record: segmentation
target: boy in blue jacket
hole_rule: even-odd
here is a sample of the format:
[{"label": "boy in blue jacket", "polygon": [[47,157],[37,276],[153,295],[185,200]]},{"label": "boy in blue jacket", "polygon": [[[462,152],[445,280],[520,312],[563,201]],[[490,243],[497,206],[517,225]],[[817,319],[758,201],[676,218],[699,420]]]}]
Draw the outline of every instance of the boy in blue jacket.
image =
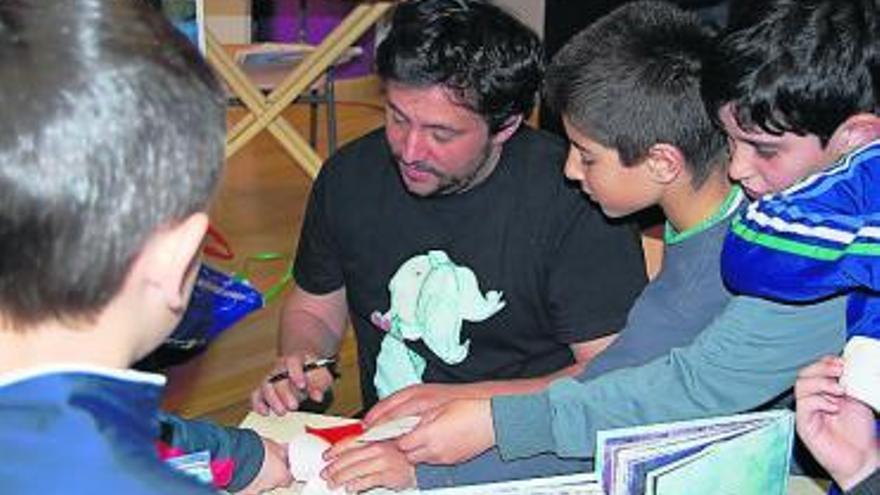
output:
[{"label": "boy in blue jacket", "polygon": [[[826,0],[805,2],[776,1],[767,6],[767,13],[759,22],[731,34],[721,48],[724,59],[707,87],[709,104],[716,109],[732,144],[731,174],[758,200],[734,221],[725,242],[721,266],[725,282],[736,292],[790,303],[810,303],[847,293],[847,344],[841,362],[829,357],[807,370],[821,368],[823,362],[844,363],[839,376],[826,378],[827,394],[822,412],[810,415],[810,425],[798,424],[799,431],[819,460],[828,467],[827,442],[812,442],[818,431],[839,429],[837,411],[854,399],[880,409],[880,296],[880,196],[876,192],[880,159],[880,26],[878,1]],[[804,179],[776,194],[776,184],[796,179]]]},{"label": "boy in blue jacket", "polygon": [[290,483],[285,448],[248,431],[183,420],[158,412],[164,377],[126,369],[161,343],[182,317],[194,281],[201,243],[208,224],[206,207],[222,169],[225,113],[222,91],[198,53],[145,1],[19,0],[0,3],[0,324],[0,483],[5,493],[85,493],[166,494],[213,493],[213,489],[169,467],[159,456],[157,441],[187,453],[208,449],[214,460],[229,458],[235,463],[226,490],[254,492]]},{"label": "boy in blue jacket", "polygon": [[[811,302],[848,292],[847,325],[849,341],[844,355],[862,352],[880,353],[880,240],[880,196],[876,191],[880,158],[880,89],[880,28],[877,21],[880,5],[875,1],[830,1],[776,2],[762,21],[729,37],[723,46],[726,64],[718,69],[710,98],[733,144],[731,172],[756,197],[762,197],[735,220],[725,243],[722,268],[726,283],[735,291],[785,302]],[[876,379],[864,381],[848,373],[843,375],[850,391],[877,409],[880,384]],[[777,164],[783,161],[797,165],[791,169],[805,179],[777,194],[766,194],[780,173]]]}]

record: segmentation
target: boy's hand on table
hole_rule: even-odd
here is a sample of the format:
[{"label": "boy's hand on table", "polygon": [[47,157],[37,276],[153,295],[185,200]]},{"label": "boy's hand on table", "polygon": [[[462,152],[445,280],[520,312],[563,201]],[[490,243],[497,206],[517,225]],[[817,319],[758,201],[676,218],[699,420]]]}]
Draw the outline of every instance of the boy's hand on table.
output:
[{"label": "boy's hand on table", "polygon": [[846,395],[838,380],[843,372],[843,361],[838,357],[828,356],[801,370],[795,385],[796,409],[796,425],[798,433],[819,463],[826,468],[831,476],[846,490],[854,486],[877,469],[880,463],[873,411],[863,403]]},{"label": "boy's hand on table", "polygon": [[[306,352],[301,352],[279,357],[271,370],[251,395],[251,405],[253,410],[261,415],[266,416],[272,411],[280,417],[288,412],[297,410],[301,402],[308,398],[316,402],[323,400],[324,393],[333,385],[333,375],[329,370],[323,367],[304,372],[303,368],[305,364],[316,359],[314,355]],[[286,371],[289,377],[275,381],[270,381],[270,377],[274,376]]]},{"label": "boy's hand on table", "polygon": [[277,488],[290,486],[293,480],[288,463],[287,446],[266,438],[261,438],[265,454],[262,465],[256,477],[243,489],[239,493],[246,495],[257,494]]},{"label": "boy's hand on table", "polygon": [[495,441],[491,410],[491,403],[489,399],[463,399],[452,401],[438,408],[425,413],[416,429],[397,440],[397,446],[406,453],[407,458],[411,463],[452,464],[458,463],[471,459],[492,447]]},{"label": "boy's hand on table", "polygon": [[353,438],[336,444],[325,453],[324,457],[329,463],[321,474],[332,490],[342,486],[349,492],[358,492],[378,487],[383,487],[395,490],[401,490],[416,487],[415,469],[407,459],[404,453],[399,450],[393,441],[362,443]]},{"label": "boy's hand on table", "polygon": [[460,385],[436,384],[418,384],[410,386],[395,393],[378,402],[367,414],[364,419],[365,423],[370,426],[405,416],[418,416],[430,410],[435,409],[456,399],[465,398]]}]

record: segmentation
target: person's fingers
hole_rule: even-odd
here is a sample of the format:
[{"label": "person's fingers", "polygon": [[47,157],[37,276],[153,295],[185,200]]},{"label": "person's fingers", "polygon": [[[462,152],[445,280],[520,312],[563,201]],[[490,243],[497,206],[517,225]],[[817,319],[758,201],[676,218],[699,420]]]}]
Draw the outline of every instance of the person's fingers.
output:
[{"label": "person's fingers", "polygon": [[309,384],[306,375],[303,369],[304,364],[313,358],[307,354],[292,354],[280,358],[281,364],[278,368],[277,372],[286,371],[288,375],[288,379],[296,389],[305,390]]},{"label": "person's fingers", "polygon": [[393,411],[402,403],[406,402],[409,396],[408,389],[404,389],[382,400],[370,409],[364,419],[366,425],[371,426],[388,420],[393,418]]},{"label": "person's fingers", "polygon": [[325,467],[322,471],[320,475],[334,486],[342,485],[355,478],[366,474],[369,472],[372,461],[381,455],[381,450],[378,445],[368,444],[357,448],[353,448],[336,458]]},{"label": "person's fingers", "polygon": [[282,415],[287,412],[287,408],[281,397],[279,395],[275,386],[269,383],[263,383],[258,391],[261,399],[270,411],[278,415]]},{"label": "person's fingers", "polygon": [[419,395],[399,404],[393,409],[388,411],[382,419],[382,422],[398,418],[409,416],[423,416],[426,412],[436,408],[434,402]]},{"label": "person's fingers", "polygon": [[346,452],[363,446],[363,444],[357,441],[357,437],[350,437],[338,442],[332,446],[323,453],[323,458],[328,461],[332,461]]},{"label": "person's fingers", "polygon": [[307,382],[307,394],[311,400],[318,402],[322,401],[326,392],[333,385],[333,376],[326,368],[319,368],[310,371],[306,374]]},{"label": "person's fingers", "polygon": [[431,434],[431,424],[435,416],[433,417],[427,415],[422,417],[418,425],[413,430],[397,439],[396,444],[399,449],[406,453],[423,448],[427,444]]},{"label": "person's fingers", "polygon": [[371,444],[365,447],[351,451],[328,466],[322,474],[331,489],[344,486],[347,492],[359,492],[378,487],[385,487],[397,490],[414,487],[415,483],[414,469],[399,457],[397,453],[389,449],[390,445],[386,444]]},{"label": "person's fingers", "polygon": [[253,411],[262,416],[267,416],[269,413],[269,407],[266,403],[263,398],[262,392],[259,388],[251,393],[250,398],[251,407]]},{"label": "person's fingers", "polygon": [[433,460],[428,449],[419,447],[409,451],[405,451],[405,455],[407,459],[410,463],[414,465],[422,463],[426,463]]},{"label": "person's fingers", "polygon": [[300,403],[304,397],[304,392],[295,386],[291,380],[282,380],[270,385],[273,389],[281,404],[280,409],[272,408],[278,415],[282,415],[289,411],[293,411],[298,409]]},{"label": "person's fingers", "polygon": [[344,488],[347,493],[359,493],[374,488],[389,486],[383,481],[384,475],[383,471],[378,473],[372,473],[354,479],[344,483]]},{"label": "person's fingers", "polygon": [[834,396],[840,396],[844,395],[845,391],[844,387],[840,384],[836,378],[830,378],[826,376],[813,376],[815,377],[803,378],[798,379],[795,385],[795,399],[800,400],[811,395],[826,394]]},{"label": "person's fingers", "polygon": [[811,395],[798,400],[797,405],[799,410],[812,414],[820,413],[835,414],[839,412],[841,404],[842,397],[829,395]]},{"label": "person's fingers", "polygon": [[842,358],[835,356],[825,356],[816,362],[801,369],[798,374],[798,378],[831,377],[835,377],[839,378],[843,372],[844,364]]}]

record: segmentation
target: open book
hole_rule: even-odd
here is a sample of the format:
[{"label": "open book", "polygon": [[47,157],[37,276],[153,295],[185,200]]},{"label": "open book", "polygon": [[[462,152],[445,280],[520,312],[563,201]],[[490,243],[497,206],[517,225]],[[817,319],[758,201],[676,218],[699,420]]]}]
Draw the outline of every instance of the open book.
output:
[{"label": "open book", "polygon": [[794,428],[793,414],[785,409],[764,412],[603,431],[597,434],[596,473],[607,495],[641,494],[650,495],[668,495],[688,493],[702,493],[748,495],[786,495]]}]

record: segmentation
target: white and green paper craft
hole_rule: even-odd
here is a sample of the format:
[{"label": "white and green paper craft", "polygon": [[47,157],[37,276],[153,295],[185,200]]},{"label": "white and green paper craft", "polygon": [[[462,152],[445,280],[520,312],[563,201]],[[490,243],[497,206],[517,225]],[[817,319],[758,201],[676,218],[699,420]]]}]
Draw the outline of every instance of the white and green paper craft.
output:
[{"label": "white and green paper craft", "polygon": [[688,493],[709,493],[721,495],[786,495],[794,428],[793,414],[785,409],[771,411],[647,426],[601,431],[597,434],[596,472],[607,495],[674,495]]}]

